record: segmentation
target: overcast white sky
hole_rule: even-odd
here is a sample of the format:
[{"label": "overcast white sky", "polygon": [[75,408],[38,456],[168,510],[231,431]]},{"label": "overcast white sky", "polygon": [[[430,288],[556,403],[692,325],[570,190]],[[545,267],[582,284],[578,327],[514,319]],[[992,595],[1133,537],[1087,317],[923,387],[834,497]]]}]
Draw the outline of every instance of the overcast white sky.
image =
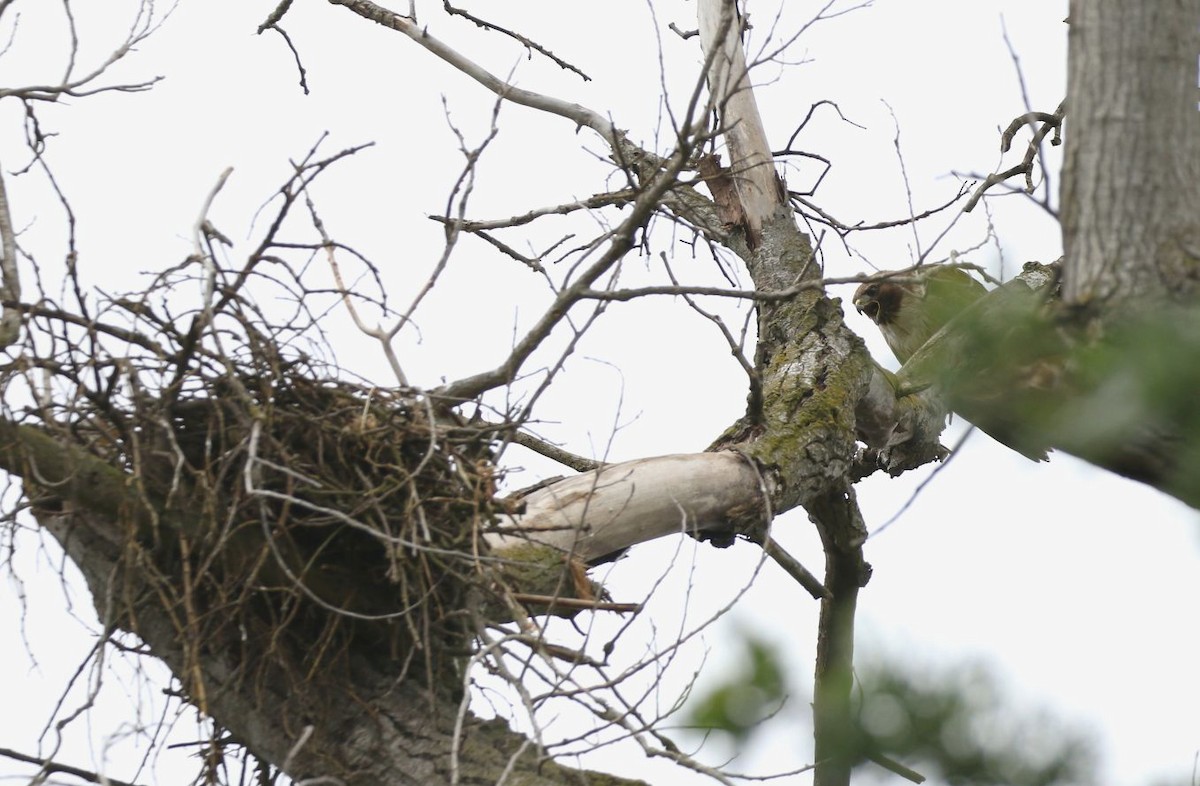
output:
[{"label": "overcast white sky", "polygon": [[[285,24],[306,63],[312,95],[302,96],[291,56],[277,36],[252,34],[275,3],[183,1],[164,27],[116,72],[122,79],[167,78],[149,94],[101,96],[38,109],[44,126],[56,132],[48,155],[77,215],[83,278],[111,292],[184,260],[199,207],[225,166],[235,170],[209,216],[244,252],[258,235],[252,216],[324,130],[327,152],[372,140],[378,144],[331,172],[316,191],[329,230],[377,261],[397,303],[420,286],[441,248],[441,229],[424,216],[440,212],[462,163],[445,111],[473,145],[487,132],[493,97],[400,36],[316,0],[297,1]],[[997,670],[1019,708],[1048,708],[1095,731],[1103,746],[1099,772],[1114,786],[1187,779],[1200,743],[1200,600],[1198,514],[1155,492],[1059,455],[1038,466],[976,434],[894,523],[866,546],[876,573],[859,600],[860,652],[924,663],[984,662]],[[893,139],[897,132],[915,210],[945,202],[959,187],[951,171],[992,171],[999,161],[997,128],[1025,110],[1002,22],[1022,65],[1032,108],[1052,111],[1065,94],[1066,2],[880,0],[874,6],[812,27],[788,50],[786,68],[768,64],[757,72],[759,106],[778,148],[814,101],[832,99],[859,128],[820,112],[798,144],[835,162],[815,200],[846,223],[899,219],[911,210]],[[619,459],[701,449],[743,411],[746,384],[716,330],[679,304],[646,302],[614,307],[542,403],[540,432],[579,453]],[[662,92],[678,108],[697,78],[698,48],[666,29],[695,27],[690,2],[568,3],[477,3],[473,9],[527,33],[590,73],[587,84],[461,21],[446,20],[438,2],[416,4],[431,32],[522,87],[566,97],[608,114],[636,139],[662,150]],[[708,648],[702,686],[720,678],[746,628],[777,644],[786,657],[796,697],[737,769],[782,770],[811,760],[807,713],[818,607],[788,579],[744,544],[724,552],[671,539],[635,549],[606,579],[616,600],[639,600],[664,564],[675,563],[649,610],[660,641],[670,639],[683,616],[696,625],[754,580],[743,598],[663,680],[664,694],[684,683]],[[24,629],[37,666],[14,637],[1,651],[0,746],[34,753],[61,686],[89,649],[90,603],[76,592],[68,609],[57,586],[58,555],[24,534],[12,562],[19,579],[0,592],[0,630]],[[493,365],[546,301],[545,285],[467,238],[440,288],[400,347],[411,380],[431,384]],[[482,163],[469,217],[494,218],[587,196],[611,187],[600,141],[563,120],[505,106],[498,136]],[[50,267],[61,254],[62,216],[39,179],[7,174],[25,163],[20,106],[0,101],[0,155],[23,244]],[[1051,261],[1061,253],[1056,223],[1018,196],[990,201],[1003,258],[994,245],[965,257],[1010,275],[1025,260]],[[60,8],[16,2],[23,14],[13,48],[0,62],[2,86],[52,82],[62,71]],[[950,212],[919,228],[850,237],[851,254],[832,236],[824,240],[829,276],[908,265],[954,217]],[[85,767],[100,767],[113,730],[133,720],[117,684],[89,727],[76,723],[62,758]],[[898,479],[872,478],[859,485],[860,501],[872,529],[891,519],[933,470],[926,468]],[[75,9],[87,59],[103,57],[130,18],[109,5]],[[335,314],[329,321],[339,362],[386,385],[381,354]],[[775,536],[812,569],[821,567],[820,547],[802,511],[778,519]],[[609,753],[583,762],[664,783],[700,782],[697,776]],[[929,259],[974,248],[986,234],[982,211],[947,235]],[[776,30],[788,36],[822,3],[790,2]],[[777,12],[774,3],[751,4],[752,41],[762,43]],[[520,486],[558,468],[514,450]],[[854,314],[847,316],[882,362],[894,362],[871,326]],[[683,268],[691,250],[665,233],[655,240]],[[627,264],[628,283],[657,274],[654,259]],[[688,274],[719,284],[712,262],[697,255]],[[142,782],[176,782],[177,762],[167,760]],[[530,241],[543,243],[576,227],[566,219]],[[126,778],[129,743],[123,743],[110,774]],[[788,171],[789,187],[803,189],[813,170]],[[29,772],[0,758],[0,775]]]}]

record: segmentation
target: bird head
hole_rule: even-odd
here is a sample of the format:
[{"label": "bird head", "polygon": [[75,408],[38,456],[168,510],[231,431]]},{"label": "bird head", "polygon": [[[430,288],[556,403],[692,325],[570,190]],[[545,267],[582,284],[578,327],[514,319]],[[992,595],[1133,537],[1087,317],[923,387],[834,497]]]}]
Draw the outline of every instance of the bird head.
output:
[{"label": "bird head", "polygon": [[891,279],[865,282],[855,292],[852,301],[857,310],[875,323],[898,360],[903,363],[947,322],[986,292],[984,286],[961,269],[948,266],[934,265],[905,273],[903,282]]},{"label": "bird head", "polygon": [[896,322],[907,293],[902,285],[888,281],[862,283],[856,290],[852,301],[857,310],[879,325]]}]

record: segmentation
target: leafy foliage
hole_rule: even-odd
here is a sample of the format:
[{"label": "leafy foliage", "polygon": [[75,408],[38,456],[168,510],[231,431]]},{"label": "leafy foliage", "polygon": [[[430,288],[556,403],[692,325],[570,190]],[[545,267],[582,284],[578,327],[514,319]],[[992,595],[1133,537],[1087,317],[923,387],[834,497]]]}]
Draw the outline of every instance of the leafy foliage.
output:
[{"label": "leafy foliage", "polygon": [[1056,786],[1094,782],[1091,752],[1094,744],[1083,734],[1042,713],[1029,714],[1007,707],[1001,698],[1005,693],[995,677],[979,666],[919,671],[892,663],[873,666],[859,673],[861,683],[858,723],[864,753],[881,753],[917,769],[926,775],[956,786]]},{"label": "leafy foliage", "polygon": [[786,697],[785,671],[778,654],[772,646],[749,634],[740,641],[746,656],[739,670],[699,700],[691,710],[687,719],[691,725],[704,729],[721,731],[730,735],[737,741],[745,741],[761,723],[776,712]]}]

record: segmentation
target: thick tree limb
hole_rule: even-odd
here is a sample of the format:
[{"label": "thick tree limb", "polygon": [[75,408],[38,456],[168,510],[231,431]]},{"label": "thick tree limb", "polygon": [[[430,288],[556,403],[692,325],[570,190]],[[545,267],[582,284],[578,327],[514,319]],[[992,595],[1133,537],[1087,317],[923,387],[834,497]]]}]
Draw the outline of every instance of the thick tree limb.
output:
[{"label": "thick tree limb", "polygon": [[613,464],[560,481],[531,494],[523,500],[524,513],[507,518],[513,533],[488,536],[493,551],[503,554],[506,548],[536,542],[572,555],[585,562],[593,562],[634,545],[671,534],[730,534],[765,526],[766,500],[771,492],[747,458],[729,450],[711,453],[672,455]]},{"label": "thick tree limb", "polygon": [[773,158],[749,78],[749,70],[741,42],[742,29],[741,16],[734,0],[701,0],[698,4],[698,16],[701,42],[710,62],[708,81],[723,126],[722,133],[730,154],[730,168],[751,247],[757,245],[761,235],[763,222],[769,219],[784,201],[784,193],[773,165]]},{"label": "thick tree limb", "polygon": [[[41,524],[61,542],[68,555],[80,568],[103,617],[103,600],[117,588],[136,601],[117,625],[134,628],[153,653],[187,683],[199,679],[207,699],[206,711],[218,718],[259,758],[287,766],[287,774],[297,781],[326,778],[351,786],[438,786],[451,783],[450,750],[458,750],[459,783],[492,783],[508,769],[513,779],[531,786],[555,786],[571,780],[571,771],[541,759],[523,736],[512,733],[502,721],[469,721],[456,745],[458,699],[445,688],[423,687],[419,681],[395,678],[401,665],[385,652],[368,647],[355,648],[344,668],[354,676],[352,692],[334,674],[308,680],[305,691],[287,690],[290,678],[270,661],[245,660],[246,653],[234,642],[206,642],[200,660],[192,658],[191,645],[157,605],[159,597],[144,570],[132,570],[125,561],[121,521],[85,511],[41,516]],[[635,782],[597,773],[602,782],[631,785]],[[306,648],[312,643],[279,640],[276,646]],[[303,660],[302,651],[278,654]],[[194,699],[198,682],[189,686]]]}]

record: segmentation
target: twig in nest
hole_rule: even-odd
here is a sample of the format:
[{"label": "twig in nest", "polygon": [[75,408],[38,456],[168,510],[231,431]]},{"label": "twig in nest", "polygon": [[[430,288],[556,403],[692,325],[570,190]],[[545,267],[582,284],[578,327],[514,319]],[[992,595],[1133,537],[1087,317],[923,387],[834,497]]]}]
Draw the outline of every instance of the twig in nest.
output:
[{"label": "twig in nest", "polygon": [[586,600],[545,595],[513,592],[512,597],[523,604],[528,603],[559,606],[566,608],[585,610],[608,611],[616,613],[637,613],[641,611],[643,605],[635,603],[620,603],[596,600]]}]

